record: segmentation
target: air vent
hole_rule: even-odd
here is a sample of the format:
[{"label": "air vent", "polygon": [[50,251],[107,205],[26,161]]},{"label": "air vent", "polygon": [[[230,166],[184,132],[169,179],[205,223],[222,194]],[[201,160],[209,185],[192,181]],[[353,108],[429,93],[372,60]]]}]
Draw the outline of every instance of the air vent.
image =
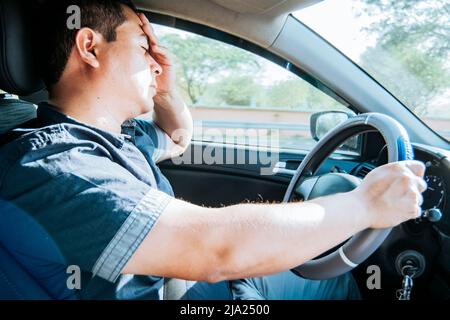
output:
[{"label": "air vent", "polygon": [[360,165],[356,170],[356,176],[363,179],[364,178],[376,167],[365,164],[362,164],[364,165]]}]

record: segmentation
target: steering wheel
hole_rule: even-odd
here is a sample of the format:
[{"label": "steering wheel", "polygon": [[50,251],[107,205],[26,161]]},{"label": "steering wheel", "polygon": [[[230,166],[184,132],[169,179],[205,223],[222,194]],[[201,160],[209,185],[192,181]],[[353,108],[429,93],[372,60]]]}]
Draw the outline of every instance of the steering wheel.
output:
[{"label": "steering wheel", "polygon": [[[407,132],[401,124],[389,116],[377,113],[365,113],[350,118],[326,134],[305,157],[296,171],[289,185],[282,202],[290,202],[294,194],[300,194],[306,200],[341,192],[351,191],[359,185],[362,180],[349,174],[335,173],[330,173],[319,176],[315,176],[322,163],[341,145],[348,139],[356,135],[368,132],[379,132],[385,140],[388,156],[388,162],[414,159],[413,150]],[[386,229],[367,229],[356,234],[345,243],[331,253],[319,258],[311,260],[290,270],[296,274],[304,278],[316,280],[327,279],[339,276],[353,269],[365,260],[377,249],[390,233],[391,228]]]}]

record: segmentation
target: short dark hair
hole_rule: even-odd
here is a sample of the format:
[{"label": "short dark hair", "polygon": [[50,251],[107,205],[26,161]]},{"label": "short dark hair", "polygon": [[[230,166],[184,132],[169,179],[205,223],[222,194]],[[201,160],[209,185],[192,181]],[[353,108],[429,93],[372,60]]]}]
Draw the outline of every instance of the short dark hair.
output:
[{"label": "short dark hair", "polygon": [[80,28],[88,27],[102,34],[106,41],[111,42],[116,40],[116,29],[127,20],[123,11],[123,5],[127,6],[136,12],[137,10],[131,1],[123,0],[44,0],[40,6],[37,31],[41,34],[35,38],[38,42],[39,58],[39,63],[43,80],[50,92],[54,84],[59,81],[66,66],[70,55],[75,44],[75,40],[77,29],[72,30],[67,27],[67,19],[71,16],[67,12],[68,7],[74,5],[79,6],[81,15],[80,20],[81,23]]}]

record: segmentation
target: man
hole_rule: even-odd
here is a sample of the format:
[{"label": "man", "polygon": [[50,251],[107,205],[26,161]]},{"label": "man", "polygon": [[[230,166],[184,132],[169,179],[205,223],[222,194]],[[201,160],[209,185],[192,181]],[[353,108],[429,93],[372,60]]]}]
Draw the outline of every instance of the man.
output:
[{"label": "man", "polygon": [[[287,270],[311,259],[363,229],[391,227],[420,215],[421,192],[427,188],[423,180],[424,166],[414,161],[392,164],[375,169],[354,191],[301,203],[277,204],[243,204],[221,208],[204,208],[174,198],[170,185],[154,163],[181,153],[188,146],[192,133],[192,120],[188,110],[176,92],[173,67],[169,56],[159,45],[145,16],[136,13],[131,4],[112,0],[94,1],[55,1],[45,8],[47,15],[38,39],[42,44],[43,76],[50,93],[49,103],[40,104],[36,119],[10,132],[6,143],[0,150],[0,195],[33,217],[51,236],[61,253],[61,261],[39,258],[46,275],[57,265],[77,265],[82,271],[80,298],[144,299],[164,297],[164,278],[189,279],[183,299],[300,299],[335,299],[358,298],[358,291],[350,275],[326,281],[308,281],[295,276]],[[81,30],[69,30],[66,26],[66,7],[73,4],[81,7]],[[154,122],[133,119],[154,110]],[[65,282],[53,281],[53,291],[64,290]]]}]

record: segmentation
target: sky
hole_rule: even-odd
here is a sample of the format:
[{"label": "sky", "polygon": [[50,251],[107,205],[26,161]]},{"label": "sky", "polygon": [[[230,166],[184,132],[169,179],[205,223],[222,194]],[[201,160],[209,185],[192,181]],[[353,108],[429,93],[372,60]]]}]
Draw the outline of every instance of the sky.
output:
[{"label": "sky", "polygon": [[[292,14],[331,43],[356,63],[360,62],[360,57],[366,48],[373,46],[376,42],[376,36],[369,36],[362,30],[378,20],[376,17],[372,17],[365,14],[361,14],[363,11],[361,0],[326,0]],[[444,114],[448,117],[450,117],[449,103],[450,89],[447,90],[430,101],[429,112],[430,114],[438,117]]]},{"label": "sky", "polygon": [[362,14],[363,11],[361,2],[357,0],[327,0],[293,13],[294,16],[319,34],[354,61],[358,62],[361,55],[367,48],[373,46],[376,42],[375,36],[369,36],[362,30],[377,19],[366,14]]}]

